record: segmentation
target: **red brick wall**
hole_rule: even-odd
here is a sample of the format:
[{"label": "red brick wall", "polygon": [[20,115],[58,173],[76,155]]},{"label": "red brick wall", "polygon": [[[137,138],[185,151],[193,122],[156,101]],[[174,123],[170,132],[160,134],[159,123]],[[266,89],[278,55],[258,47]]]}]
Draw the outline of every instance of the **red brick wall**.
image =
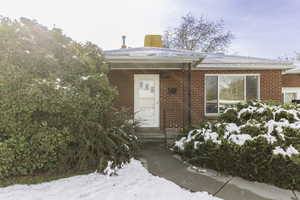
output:
[{"label": "red brick wall", "polygon": [[[178,70],[171,70],[165,71],[170,73],[168,78],[160,78],[160,124],[162,128],[163,116],[163,110],[166,109],[166,127],[176,128],[183,127],[183,93],[183,80],[182,71]],[[164,70],[112,70],[109,75],[112,85],[116,87],[119,92],[119,96],[116,101],[116,105],[121,107],[122,106],[130,108],[133,113],[134,111],[134,74],[158,74]],[[177,88],[176,94],[168,94],[168,88]]]},{"label": "red brick wall", "polygon": [[193,71],[192,76],[192,120],[194,124],[205,118],[204,113],[204,106],[205,90],[204,85],[205,81],[205,74],[260,74],[260,98],[263,100],[268,100],[281,101],[281,95],[282,81],[281,70],[259,70],[238,71],[234,70],[230,71],[216,71],[208,70],[206,71]]},{"label": "red brick wall", "polygon": [[[260,74],[260,84],[261,100],[270,100],[281,101],[282,76],[280,70],[267,70],[231,71],[210,71],[192,71],[192,120],[194,124],[204,119],[204,84],[205,74]],[[170,128],[174,128],[183,127],[186,120],[186,113],[184,113],[184,107],[187,107],[187,89],[184,89],[184,86],[187,87],[187,73],[185,73],[181,70],[169,70],[171,76],[167,78],[160,78],[160,123],[162,126],[163,116],[162,114],[164,109],[166,110],[166,125]],[[116,106],[124,106],[130,108],[133,113],[134,97],[134,74],[157,74],[165,70],[112,70],[109,75],[112,85],[116,86],[120,94],[116,102]],[[168,94],[167,88],[177,88],[177,94]]]},{"label": "red brick wall", "polygon": [[282,81],[283,87],[300,87],[300,74],[285,74],[287,75],[282,75]]}]

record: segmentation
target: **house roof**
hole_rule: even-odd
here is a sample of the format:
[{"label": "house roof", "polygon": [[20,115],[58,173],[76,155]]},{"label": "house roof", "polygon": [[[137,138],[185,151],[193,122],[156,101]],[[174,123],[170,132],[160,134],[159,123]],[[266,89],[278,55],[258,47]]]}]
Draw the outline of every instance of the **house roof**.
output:
[{"label": "house roof", "polygon": [[108,50],[103,52],[108,62],[113,63],[189,63],[196,62],[204,58],[205,54],[193,51],[185,50],[181,50],[165,48],[149,47],[141,47],[137,48],[128,48],[113,50]]},{"label": "house roof", "polygon": [[300,62],[296,62],[295,65],[296,67],[294,69],[288,70],[283,74],[300,74]]},{"label": "house roof", "polygon": [[[128,48],[104,51],[104,55],[109,63],[176,63],[193,63],[193,69],[200,70],[214,69],[212,70],[236,69],[242,70],[249,69],[291,69],[295,67],[291,62],[268,59],[252,57],[241,56],[227,55],[220,53],[203,53],[194,51],[152,47],[141,47],[137,48]],[[134,64],[132,68],[137,68]]]},{"label": "house roof", "polygon": [[242,56],[230,55],[226,55],[222,53],[208,53],[205,58],[201,63],[197,65],[197,68],[206,69],[260,69],[291,69],[295,68],[295,67],[292,62],[270,59],[254,57]]}]

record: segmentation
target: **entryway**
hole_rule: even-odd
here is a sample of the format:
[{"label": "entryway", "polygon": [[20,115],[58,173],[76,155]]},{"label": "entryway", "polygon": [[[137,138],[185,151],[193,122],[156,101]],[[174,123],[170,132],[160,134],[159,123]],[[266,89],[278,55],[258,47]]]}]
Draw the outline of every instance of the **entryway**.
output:
[{"label": "entryway", "polygon": [[139,121],[140,121],[140,127],[157,127],[157,129],[160,125],[159,120],[160,111],[159,113],[159,74],[135,74],[134,77],[134,105],[135,119]]}]

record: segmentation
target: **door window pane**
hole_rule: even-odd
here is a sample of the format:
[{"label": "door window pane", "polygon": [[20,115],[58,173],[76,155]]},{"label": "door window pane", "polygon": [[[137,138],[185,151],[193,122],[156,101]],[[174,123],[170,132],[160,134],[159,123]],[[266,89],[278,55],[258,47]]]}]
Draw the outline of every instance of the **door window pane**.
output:
[{"label": "door window pane", "polygon": [[139,96],[143,98],[149,98],[149,97],[153,98],[155,93],[154,81],[152,80],[141,80],[139,84]]},{"label": "door window pane", "polygon": [[247,100],[252,99],[258,99],[258,76],[247,76],[246,79],[246,98]]},{"label": "door window pane", "polygon": [[216,76],[207,76],[206,79],[206,113],[218,113],[218,77]]}]

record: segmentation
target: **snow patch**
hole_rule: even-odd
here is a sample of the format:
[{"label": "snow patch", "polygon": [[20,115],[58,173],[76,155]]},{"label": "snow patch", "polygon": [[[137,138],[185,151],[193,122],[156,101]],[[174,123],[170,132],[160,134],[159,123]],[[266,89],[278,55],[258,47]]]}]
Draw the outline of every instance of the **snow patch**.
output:
[{"label": "snow patch", "polygon": [[117,170],[119,169],[117,167],[113,167],[113,161],[108,161],[107,166],[103,171],[104,174],[110,176],[115,175]]},{"label": "snow patch", "polygon": [[91,77],[89,76],[81,76],[81,79],[83,80],[87,80]]},{"label": "snow patch", "polygon": [[230,135],[228,139],[236,144],[241,145],[239,146],[244,145],[245,142],[249,140],[253,140],[253,139],[250,135],[246,134],[232,134],[234,135]]},{"label": "snow patch", "polygon": [[257,108],[252,106],[249,106],[249,107],[241,109],[238,114],[238,118],[240,118],[242,114],[247,113],[251,113],[251,114],[257,110]]},{"label": "snow patch", "polygon": [[180,150],[184,150],[184,146],[186,138],[187,137],[184,137],[180,138],[180,140],[175,141],[175,145],[174,146],[178,148]]},{"label": "snow patch", "polygon": [[293,155],[298,155],[299,153],[297,149],[295,149],[291,144],[286,150],[286,151],[282,148],[280,146],[276,146],[274,150],[273,149],[273,154],[276,155],[280,154],[280,155],[291,157]]},{"label": "snow patch", "polygon": [[240,128],[234,123],[230,123],[228,124],[227,124],[225,128],[228,132],[233,133],[231,132],[235,132],[239,133],[240,132]]},{"label": "snow patch", "polygon": [[19,199],[26,200],[59,200],[63,199],[78,200],[141,200],[164,200],[168,199],[173,200],[221,200],[220,198],[214,197],[205,192],[191,192],[182,188],[170,181],[150,174],[142,165],[140,161],[132,160],[130,164],[118,171],[118,176],[114,176],[107,178],[107,176],[96,173],[92,173],[87,175],[76,176],[57,180],[40,184],[30,185],[15,185],[3,188],[0,188],[0,199],[11,200],[15,200]]}]

